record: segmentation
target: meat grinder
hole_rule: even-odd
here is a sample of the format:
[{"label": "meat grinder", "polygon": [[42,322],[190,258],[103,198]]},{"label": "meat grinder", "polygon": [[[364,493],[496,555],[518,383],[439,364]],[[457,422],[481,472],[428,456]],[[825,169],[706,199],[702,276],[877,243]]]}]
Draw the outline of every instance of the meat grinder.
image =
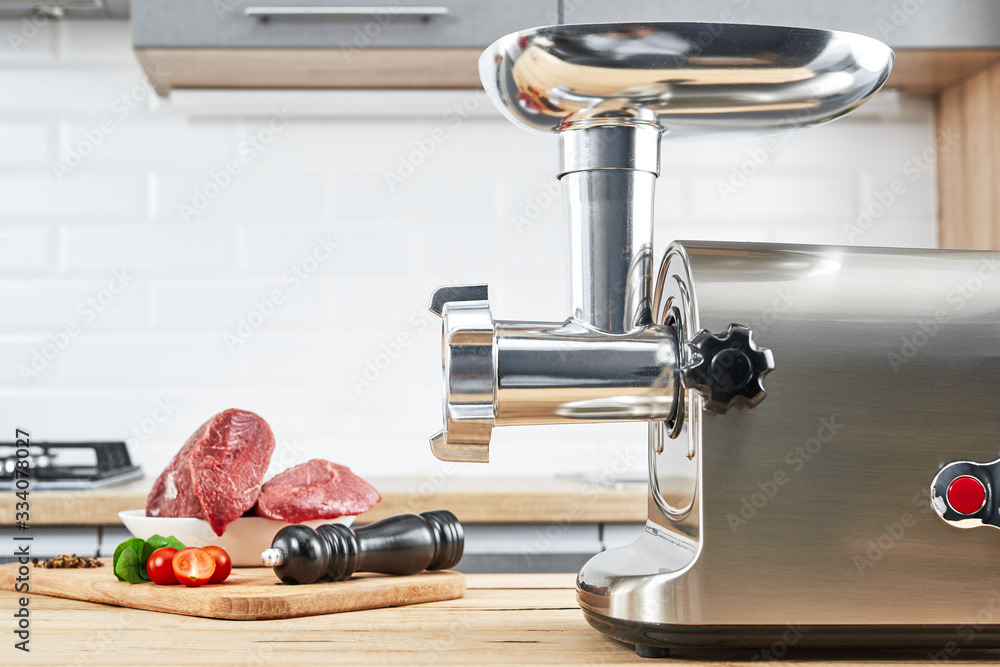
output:
[{"label": "meat grinder", "polygon": [[648,421],[649,490],[648,522],[634,543],[593,556],[577,577],[578,601],[592,626],[652,657],[676,647],[758,647],[775,655],[793,645],[831,647],[914,646],[947,652],[971,646],[1000,646],[1000,586],[996,580],[1000,519],[1000,412],[990,407],[1000,383],[1000,253],[985,252],[677,241],[668,246],[654,280],[653,195],[660,164],[660,142],[788,131],[833,120],[866,102],[888,78],[894,53],[875,39],[840,32],[767,26],[654,23],[556,26],[523,31],[496,41],[479,60],[485,90],[508,119],[530,130],[557,133],[570,241],[570,314],[560,322],[493,321],[485,285],[442,287],[433,296],[431,310],[443,317],[444,429],[430,441],[434,454],[442,460],[487,462],[493,426]]}]

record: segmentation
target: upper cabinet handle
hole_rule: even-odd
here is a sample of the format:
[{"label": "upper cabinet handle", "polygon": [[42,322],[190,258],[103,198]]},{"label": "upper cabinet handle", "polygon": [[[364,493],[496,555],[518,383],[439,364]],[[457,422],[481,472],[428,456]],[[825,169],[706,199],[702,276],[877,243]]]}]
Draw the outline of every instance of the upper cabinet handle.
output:
[{"label": "upper cabinet handle", "polygon": [[291,6],[251,6],[244,9],[244,16],[262,18],[283,17],[325,16],[338,17],[369,17],[385,15],[394,15],[421,18],[447,15],[449,11],[448,7],[442,6]]}]

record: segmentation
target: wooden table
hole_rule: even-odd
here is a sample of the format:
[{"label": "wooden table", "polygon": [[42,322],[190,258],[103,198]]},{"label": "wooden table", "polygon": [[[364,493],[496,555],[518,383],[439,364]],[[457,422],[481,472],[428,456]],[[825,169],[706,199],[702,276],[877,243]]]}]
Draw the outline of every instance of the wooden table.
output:
[{"label": "wooden table", "polygon": [[[470,665],[489,664],[512,665],[543,664],[591,665],[618,664],[644,665],[694,663],[702,666],[748,664],[762,659],[759,650],[681,652],[665,662],[636,658],[632,648],[608,639],[590,628],[576,604],[572,574],[536,575],[468,575],[468,593],[463,599],[412,606],[272,621],[223,621],[130,609],[35,595],[31,599],[31,653],[13,649],[12,617],[17,595],[0,591],[0,665],[79,665],[83,666],[214,665]],[[926,650],[849,652],[792,651],[791,662],[821,665],[844,664],[858,665],[931,663]],[[964,652],[947,660],[951,664],[980,664],[997,661],[998,652]]]}]

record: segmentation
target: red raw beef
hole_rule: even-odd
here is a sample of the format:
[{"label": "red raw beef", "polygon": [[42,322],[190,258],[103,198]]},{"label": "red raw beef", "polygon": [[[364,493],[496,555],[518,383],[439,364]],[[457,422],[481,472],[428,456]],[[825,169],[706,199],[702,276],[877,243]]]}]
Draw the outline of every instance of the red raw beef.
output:
[{"label": "red raw beef", "polygon": [[260,494],[262,481],[275,445],[273,433],[264,419],[249,411],[229,409],[211,418],[192,435],[156,481],[147,499],[146,515],[153,517],[193,517],[207,520],[216,534],[221,536],[229,523],[238,518],[255,504]]},{"label": "red raw beef", "polygon": [[347,515],[357,515],[368,510],[382,499],[376,489],[345,466],[319,459],[314,459],[280,473],[263,485],[256,509],[258,515],[287,522],[294,523],[318,519],[331,519]]}]

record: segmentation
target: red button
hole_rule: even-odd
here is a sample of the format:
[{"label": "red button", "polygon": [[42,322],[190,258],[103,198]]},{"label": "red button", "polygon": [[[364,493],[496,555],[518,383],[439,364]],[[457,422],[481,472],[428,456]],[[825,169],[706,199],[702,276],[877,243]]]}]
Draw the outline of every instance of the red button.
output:
[{"label": "red button", "polygon": [[984,506],[986,499],[986,489],[981,481],[971,476],[962,476],[955,479],[949,486],[947,490],[947,500],[952,509],[961,514],[967,515],[976,513]]}]

